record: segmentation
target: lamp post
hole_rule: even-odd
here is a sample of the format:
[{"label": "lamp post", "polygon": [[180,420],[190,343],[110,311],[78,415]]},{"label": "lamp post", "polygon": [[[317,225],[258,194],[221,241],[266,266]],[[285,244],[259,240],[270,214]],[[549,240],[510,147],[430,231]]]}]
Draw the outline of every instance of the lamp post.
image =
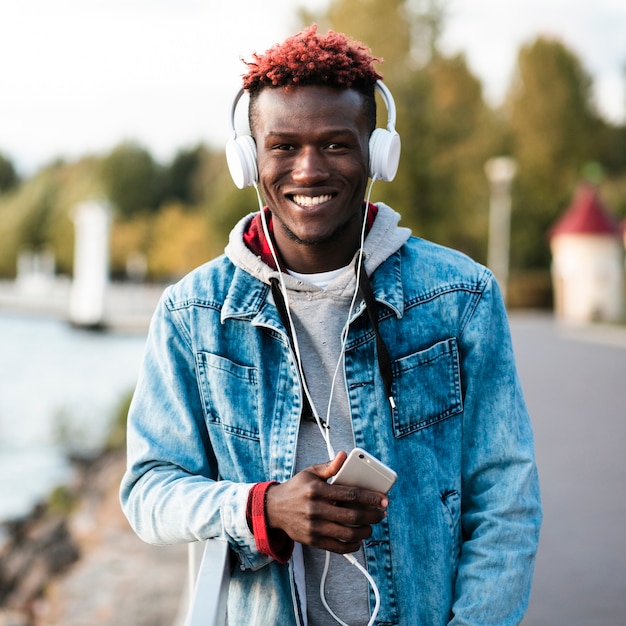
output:
[{"label": "lamp post", "polygon": [[510,231],[511,207],[511,185],[516,173],[517,167],[515,160],[509,157],[497,157],[488,160],[485,165],[485,172],[490,185],[490,205],[488,251],[487,264],[494,274],[500,286],[504,300],[506,303],[509,267]]}]

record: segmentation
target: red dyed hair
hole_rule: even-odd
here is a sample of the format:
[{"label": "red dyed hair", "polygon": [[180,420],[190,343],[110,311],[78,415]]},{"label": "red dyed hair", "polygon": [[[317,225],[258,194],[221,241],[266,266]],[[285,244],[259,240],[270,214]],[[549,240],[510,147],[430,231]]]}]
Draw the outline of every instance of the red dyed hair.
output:
[{"label": "red dyed hair", "polygon": [[252,61],[246,63],[249,69],[243,78],[243,87],[253,95],[265,87],[276,87],[314,85],[325,85],[342,88],[351,88],[367,95],[373,94],[375,82],[383,77],[374,69],[373,63],[382,61],[371,55],[369,48],[357,41],[351,40],[344,34],[329,31],[327,35],[318,35],[316,24],[288,38],[284,42],[274,46],[261,55],[254,53]]}]

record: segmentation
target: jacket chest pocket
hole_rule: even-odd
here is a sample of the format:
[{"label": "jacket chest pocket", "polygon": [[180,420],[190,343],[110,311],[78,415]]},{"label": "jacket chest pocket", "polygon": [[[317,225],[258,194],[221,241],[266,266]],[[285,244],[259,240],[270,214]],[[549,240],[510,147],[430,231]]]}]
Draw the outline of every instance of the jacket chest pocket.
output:
[{"label": "jacket chest pocket", "polygon": [[258,372],[255,368],[238,364],[226,358],[206,352],[197,352],[196,357],[199,385],[207,423],[220,424],[225,433],[259,441],[258,414],[258,403],[259,393]]},{"label": "jacket chest pocket", "polygon": [[463,411],[458,347],[456,339],[450,338],[437,343],[427,349],[415,353],[393,362],[393,390],[396,406],[392,414],[394,435],[400,438],[444,420]]}]

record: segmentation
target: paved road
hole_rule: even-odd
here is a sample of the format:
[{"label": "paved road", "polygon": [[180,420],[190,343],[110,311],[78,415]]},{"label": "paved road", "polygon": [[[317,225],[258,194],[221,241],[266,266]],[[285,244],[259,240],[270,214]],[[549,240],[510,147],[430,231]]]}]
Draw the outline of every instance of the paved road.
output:
[{"label": "paved road", "polygon": [[623,626],[626,622],[626,329],[567,329],[555,323],[550,316],[512,313],[511,324],[520,374],[534,426],[544,508],[544,521],[530,607],[522,626]]}]

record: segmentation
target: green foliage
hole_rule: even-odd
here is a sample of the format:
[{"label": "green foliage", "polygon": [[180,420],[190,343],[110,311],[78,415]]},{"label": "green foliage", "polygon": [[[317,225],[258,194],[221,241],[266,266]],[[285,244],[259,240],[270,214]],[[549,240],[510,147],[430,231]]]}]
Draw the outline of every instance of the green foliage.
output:
[{"label": "green foliage", "polygon": [[382,71],[386,83],[393,85],[403,82],[407,73],[426,64],[436,50],[439,37],[443,28],[447,2],[443,0],[331,0],[326,11],[319,13],[300,10],[300,20],[303,26],[315,22],[323,29],[331,28],[336,31],[343,32],[364,43],[373,50],[374,55],[384,60]]},{"label": "green foliage", "polygon": [[160,193],[161,202],[177,201],[185,205],[196,205],[200,199],[196,182],[200,169],[206,156],[206,148],[200,145],[192,149],[179,150],[170,165],[162,169],[162,187]]},{"label": "green foliage", "polygon": [[[487,192],[483,170],[484,163],[497,148],[497,120],[484,103],[480,83],[470,72],[463,56],[447,58],[436,54],[428,65],[415,73],[415,82],[399,90],[406,121],[399,129],[402,135],[404,150],[403,177],[399,190],[407,195],[401,201],[401,211],[414,226],[419,234],[444,244],[458,248],[479,259],[484,257],[487,220]],[[415,92],[421,95],[416,104]]]},{"label": "green foliage", "polygon": [[626,167],[619,175],[603,181],[600,188],[602,200],[605,204],[612,212],[616,219],[621,222],[623,221],[626,227]]},{"label": "green foliage", "polygon": [[[122,144],[103,157],[85,157],[74,163],[58,162],[44,168],[12,191],[0,196],[0,276],[10,278],[15,277],[17,256],[23,250],[50,250],[54,255],[58,273],[72,274],[74,237],[73,212],[79,203],[95,199],[106,199],[118,208],[111,228],[110,241],[112,276],[125,279],[128,260],[142,256],[148,263],[148,277],[156,281],[170,280],[187,272],[197,265],[222,252],[230,230],[238,218],[256,208],[256,199],[248,192],[238,192],[230,179],[223,153],[211,151],[202,146],[180,151],[168,165],[158,165],[147,151],[133,144]],[[136,193],[146,185],[152,186],[151,199],[153,206],[147,206],[148,194]]]},{"label": "green foliage", "polygon": [[0,153],[0,194],[4,193],[17,186],[19,182],[19,178],[12,162],[8,157]]},{"label": "green foliage", "polygon": [[549,229],[567,205],[585,164],[598,156],[596,133],[603,126],[593,108],[591,96],[591,81],[576,56],[560,42],[540,37],[520,50],[517,66],[517,73],[508,95],[507,109],[513,142],[513,155],[517,160],[519,173],[514,189],[511,242],[513,268],[547,268],[551,260],[546,237]]},{"label": "green foliage", "polygon": [[180,277],[189,271],[210,259],[210,246],[211,238],[206,215],[200,211],[188,211],[180,204],[169,204],[162,208],[151,222],[150,237],[147,251],[148,271],[150,276],[155,278],[172,280]]},{"label": "green foliage", "polygon": [[[397,129],[402,137],[402,156],[396,180],[390,185],[375,187],[374,192],[402,214],[404,223],[412,228],[416,234],[459,248],[479,259],[485,258],[488,196],[483,169],[484,162],[499,148],[498,137],[499,121],[483,102],[481,83],[471,74],[463,55],[447,58],[437,51],[437,42],[443,27],[446,3],[435,0],[395,0],[391,3],[378,0],[334,0],[322,20],[317,16],[320,24],[349,34],[370,46],[374,55],[385,58],[380,71],[394,95],[398,114]],[[381,110],[379,124],[387,123]]]},{"label": "green foliage", "polygon": [[73,232],[72,213],[77,204],[104,195],[97,174],[98,161],[87,157],[71,164],[57,162],[42,169],[11,192],[0,197],[0,276],[11,278],[15,276],[17,255],[23,250],[41,251],[47,250],[53,253],[59,273],[71,273],[73,258]]},{"label": "green foliage", "polygon": [[604,172],[607,176],[618,177],[626,171],[626,126],[619,126],[599,120],[597,129],[594,136],[594,143],[596,147],[596,157],[599,163],[601,163]]},{"label": "green foliage", "polygon": [[158,186],[159,176],[158,167],[151,155],[144,147],[132,142],[125,142],[116,147],[103,161],[101,175],[104,183],[107,196],[122,217],[127,218],[142,212],[157,210],[158,204]]},{"label": "green foliage", "polygon": [[105,450],[123,450],[126,445],[126,430],[128,413],[134,392],[130,391],[122,397],[114,414],[110,430],[105,445]]},{"label": "green foliage", "polygon": [[[332,27],[366,43],[384,62],[378,68],[396,98],[397,127],[402,139],[402,157],[396,180],[391,184],[376,183],[372,199],[386,201],[402,214],[403,223],[420,236],[461,249],[480,261],[486,261],[489,190],[483,167],[489,158],[507,153],[518,161],[518,175],[514,182],[511,245],[511,300],[531,302],[547,300],[550,258],[546,233],[570,201],[576,183],[589,163],[598,163],[603,173],[599,183],[602,198],[620,220],[626,216],[626,127],[608,123],[599,117],[591,100],[591,80],[574,53],[559,42],[541,37],[520,49],[516,75],[503,108],[495,111],[485,104],[479,80],[472,74],[463,55],[446,56],[439,50],[439,37],[445,26],[447,0],[331,0],[323,14],[299,13],[304,25],[316,21],[322,31]],[[111,231],[111,256],[113,276],[124,279],[129,259],[145,258],[150,280],[171,280],[222,252],[235,221],[258,208],[254,189],[236,190],[230,178],[223,153],[201,145],[180,150],[169,163],[159,165],[144,147],[127,141],[101,157],[86,157],[74,163],[54,163],[20,183],[9,159],[0,155],[0,277],[14,277],[17,253],[24,248],[53,250],[59,272],[71,273],[73,253],[72,213],[78,202],[106,198],[117,210]],[[381,104],[378,124],[387,122]]]},{"label": "green foliage", "polygon": [[78,494],[73,491],[69,486],[56,486],[48,496],[47,505],[48,512],[54,515],[66,516],[76,510],[79,503],[79,499]]},{"label": "green foliage", "polygon": [[575,56],[560,42],[539,37],[535,42],[522,48],[518,58],[518,71],[509,96],[510,121],[515,140],[516,157],[527,173],[539,182],[547,182],[551,185],[570,185],[584,163],[592,157],[594,132],[597,128],[597,120],[591,104],[591,81]]},{"label": "green foliage", "polygon": [[320,27],[329,28],[346,34],[364,43],[372,49],[374,56],[387,60],[392,58],[394,63],[387,63],[376,69],[385,74],[386,82],[394,82],[392,74],[400,75],[402,61],[408,62],[411,50],[411,40],[410,25],[405,16],[405,0],[388,0],[384,2],[377,0],[335,0],[330,3],[326,16],[317,16]]},{"label": "green foliage", "polygon": [[151,223],[156,217],[143,214],[124,219],[115,219],[111,225],[110,242],[110,259],[112,276],[122,279],[126,277],[129,260],[139,257],[145,260],[150,242],[150,233]]},{"label": "green foliage", "polygon": [[[512,253],[513,270],[548,269],[550,258],[546,232],[567,204],[585,163],[596,159],[614,179],[626,170],[626,129],[612,127],[598,117],[591,103],[591,81],[576,56],[561,43],[540,38],[520,51],[517,75],[504,111],[493,111],[484,102],[480,83],[469,70],[463,56],[446,57],[438,50],[438,38],[445,25],[446,2],[439,0],[395,0],[390,4],[381,0],[333,0],[319,24],[346,32],[368,43],[375,55],[384,56],[383,74],[396,99],[398,111],[397,127],[402,137],[402,159],[395,183],[376,192],[402,213],[404,222],[420,235],[463,250],[485,262],[489,193],[483,165],[490,157],[509,153],[518,160],[518,177],[513,188]],[[614,203],[625,204],[620,193],[612,192]],[[603,186],[613,189],[619,188],[606,179]]]}]

